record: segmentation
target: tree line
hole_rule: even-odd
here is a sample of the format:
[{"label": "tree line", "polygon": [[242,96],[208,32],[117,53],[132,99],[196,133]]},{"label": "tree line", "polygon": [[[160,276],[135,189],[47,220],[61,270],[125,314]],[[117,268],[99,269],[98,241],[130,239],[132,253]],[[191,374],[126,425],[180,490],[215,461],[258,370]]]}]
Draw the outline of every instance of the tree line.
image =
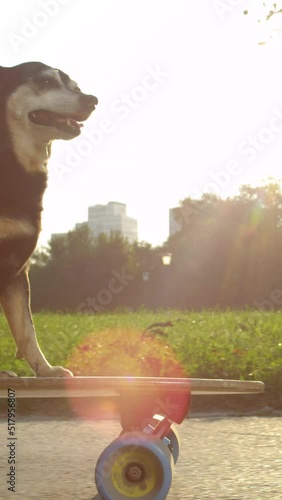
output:
[{"label": "tree line", "polygon": [[[279,183],[270,180],[267,184],[258,187],[242,186],[239,195],[225,199],[208,193],[198,200],[185,198],[174,212],[181,228],[160,247],[154,248],[147,242],[130,243],[118,234],[93,236],[86,225],[50,240],[47,248],[38,250],[33,256],[30,274],[32,289],[32,305],[34,310],[56,310],[94,313],[119,308],[137,308],[143,305],[150,308],[177,307],[192,309],[209,308],[242,308],[249,307],[264,310],[281,307],[282,301],[282,191]],[[161,257],[166,251],[172,254],[171,266],[163,266]]]}]

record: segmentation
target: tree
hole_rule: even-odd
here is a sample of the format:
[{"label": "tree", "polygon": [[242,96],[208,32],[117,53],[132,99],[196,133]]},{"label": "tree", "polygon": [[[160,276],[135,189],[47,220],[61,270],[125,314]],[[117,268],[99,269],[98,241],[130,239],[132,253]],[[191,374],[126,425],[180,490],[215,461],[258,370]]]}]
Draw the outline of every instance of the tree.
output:
[{"label": "tree", "polygon": [[267,298],[273,289],[279,288],[281,264],[282,240],[282,195],[279,183],[270,181],[267,185],[260,187],[242,186],[239,196],[225,200],[204,195],[201,200],[186,199],[181,203],[179,215],[182,220],[182,230],[169,239],[169,247],[174,256],[174,281],[177,286],[177,302],[192,307],[208,306],[241,307],[247,304],[253,306],[256,300]]},{"label": "tree", "polygon": [[[138,244],[131,244],[118,233],[102,234],[95,238],[92,235],[87,226],[82,226],[65,235],[61,235],[51,239],[48,249],[42,255],[38,252],[33,260],[30,275],[33,292],[33,309],[69,310],[76,311],[91,309],[94,313],[93,305],[98,294],[110,295],[108,288],[116,275],[137,276],[138,265],[136,261]],[[112,308],[121,305],[130,305],[136,302],[133,296],[130,282],[127,286],[116,286],[115,291],[122,288],[122,293],[112,293],[112,298],[106,306]],[[98,304],[97,310],[103,310],[104,304]],[[102,298],[99,302],[106,302]]]}]

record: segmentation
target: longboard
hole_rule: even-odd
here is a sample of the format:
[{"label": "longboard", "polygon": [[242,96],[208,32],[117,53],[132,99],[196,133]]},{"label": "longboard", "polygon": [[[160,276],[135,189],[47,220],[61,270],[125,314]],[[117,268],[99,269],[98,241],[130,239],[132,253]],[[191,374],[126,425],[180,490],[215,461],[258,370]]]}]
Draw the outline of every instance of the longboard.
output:
[{"label": "longboard", "polygon": [[13,388],[16,392],[16,397],[23,398],[92,397],[117,397],[124,392],[130,392],[148,394],[154,394],[171,392],[180,393],[184,393],[188,391],[193,395],[240,394],[261,393],[264,389],[264,384],[259,381],[251,381],[216,379],[176,378],[154,377],[85,377],[63,378],[8,377],[10,378],[0,378],[0,398],[6,397],[8,388]]}]

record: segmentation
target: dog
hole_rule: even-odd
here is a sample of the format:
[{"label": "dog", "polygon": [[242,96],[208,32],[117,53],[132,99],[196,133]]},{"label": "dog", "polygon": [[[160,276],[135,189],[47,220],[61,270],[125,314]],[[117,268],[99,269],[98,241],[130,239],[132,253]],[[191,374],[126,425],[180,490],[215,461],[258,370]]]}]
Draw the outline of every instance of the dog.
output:
[{"label": "dog", "polygon": [[[82,122],[88,119],[98,102],[97,97],[82,93],[75,81],[62,71],[39,62],[28,62],[12,67],[0,67],[0,303],[15,341],[17,350],[16,354],[17,358],[24,359],[37,377],[54,377],[73,376],[70,371],[59,366],[50,366],[38,344],[30,307],[30,288],[28,274],[30,257],[35,249],[41,228],[42,199],[47,183],[47,164],[50,157],[52,141],[58,139],[69,140],[78,136],[81,132]],[[0,372],[4,376],[13,375],[13,372]]]}]

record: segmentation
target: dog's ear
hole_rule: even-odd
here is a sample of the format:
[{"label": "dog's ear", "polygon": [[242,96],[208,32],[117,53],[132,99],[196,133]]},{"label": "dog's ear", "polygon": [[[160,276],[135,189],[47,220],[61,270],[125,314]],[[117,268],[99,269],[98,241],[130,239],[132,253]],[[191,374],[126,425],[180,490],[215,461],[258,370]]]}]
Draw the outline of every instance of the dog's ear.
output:
[{"label": "dog's ear", "polygon": [[18,67],[4,67],[0,66],[0,99],[6,98],[7,94],[11,93],[16,87],[17,86],[18,76],[16,69]]}]

